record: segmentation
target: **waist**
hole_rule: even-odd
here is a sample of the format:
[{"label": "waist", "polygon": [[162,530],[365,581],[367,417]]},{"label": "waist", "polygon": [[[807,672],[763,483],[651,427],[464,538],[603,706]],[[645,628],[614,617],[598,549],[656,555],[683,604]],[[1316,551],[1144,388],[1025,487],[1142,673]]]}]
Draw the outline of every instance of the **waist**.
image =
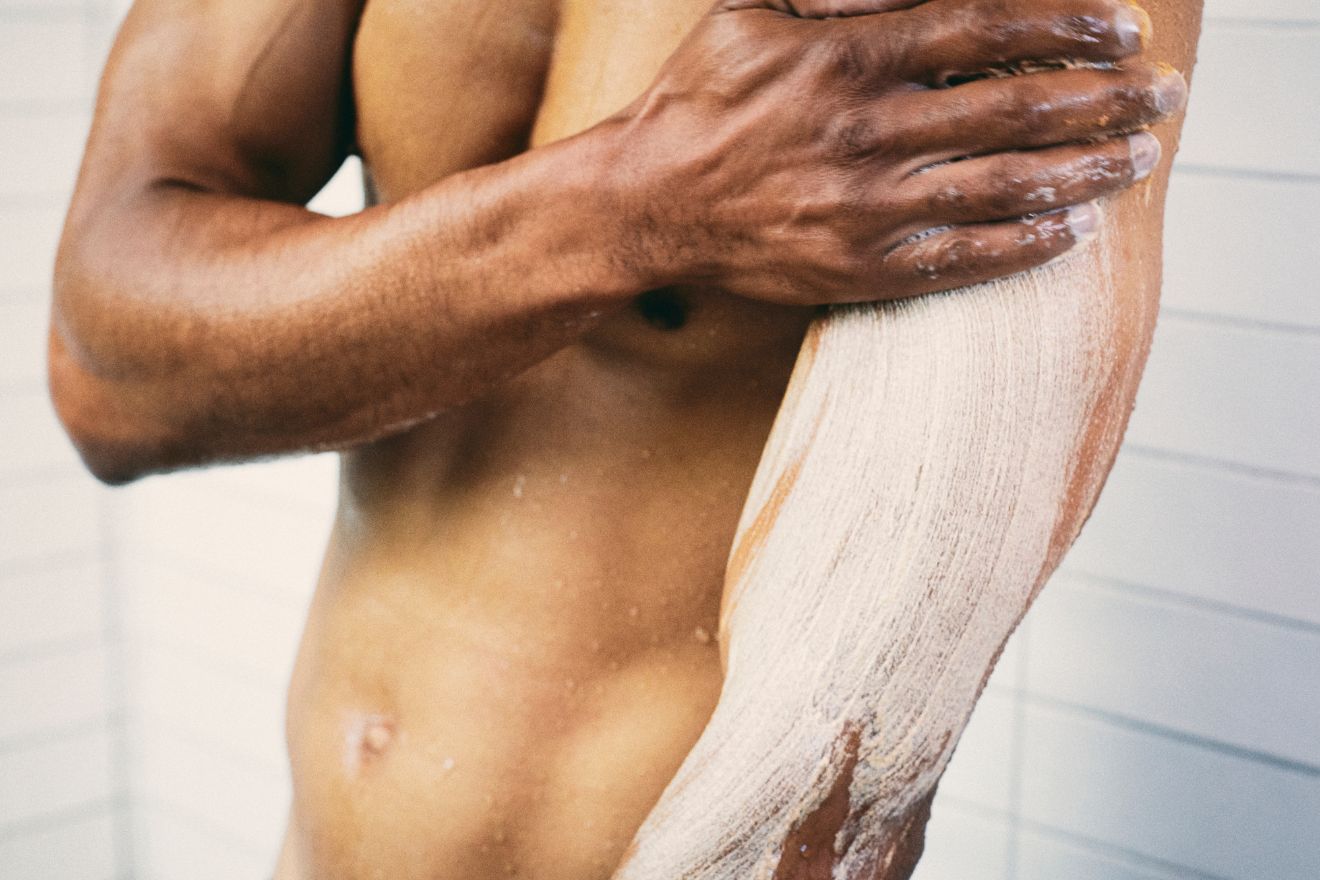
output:
[{"label": "waist", "polygon": [[[541,879],[609,877],[632,836],[699,735],[718,697],[721,677],[714,639],[697,635],[695,624],[680,638],[636,606],[603,608],[592,589],[568,583],[547,586],[479,584],[472,594],[451,588],[432,589],[397,570],[373,585],[323,582],[310,617],[290,694],[288,734],[295,789],[294,821],[304,877],[369,877],[488,878],[516,876]],[[678,606],[671,611],[670,628],[696,618],[702,611]],[[516,593],[533,595],[518,614],[509,611]]]},{"label": "waist", "polygon": [[290,692],[288,730],[295,794],[291,839],[305,868],[292,876],[474,878],[519,876],[545,880],[608,877],[635,831],[702,730],[722,684],[715,627],[729,545],[790,365],[781,363],[778,375],[667,384],[630,359],[577,347],[561,353],[481,400],[433,423],[346,456],[339,517],[309,619]]}]

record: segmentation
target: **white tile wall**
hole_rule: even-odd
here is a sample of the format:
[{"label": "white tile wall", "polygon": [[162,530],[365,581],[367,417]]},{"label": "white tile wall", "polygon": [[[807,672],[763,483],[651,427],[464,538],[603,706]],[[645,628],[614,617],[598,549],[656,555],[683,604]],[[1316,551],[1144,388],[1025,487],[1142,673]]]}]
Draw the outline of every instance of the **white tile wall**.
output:
[{"label": "white tile wall", "polygon": [[1314,676],[1320,652],[1320,629],[1295,629],[1170,600],[1139,589],[1121,588],[1066,572],[1054,579],[1035,612],[1029,664],[1029,687],[1034,694],[1143,722],[1211,741],[1320,768],[1320,687],[1298,686]]},{"label": "white tile wall", "polygon": [[[1312,258],[1320,238],[1320,114],[1309,104],[1320,91],[1320,5],[1313,0],[1211,0],[1190,117],[1170,199],[1164,314],[1125,452],[1085,535],[1006,653],[945,777],[918,880],[1311,880],[1320,872],[1320,445],[1320,289]],[[0,876],[17,880],[47,877],[256,878],[269,873],[287,807],[288,783],[281,738],[283,690],[333,502],[334,461],[326,457],[152,480],[117,495],[113,506],[76,468],[41,392],[48,275],[96,69],[121,0],[0,0],[0,355],[0,717]],[[358,195],[349,169],[320,202],[331,214],[352,210]]]},{"label": "white tile wall", "polygon": [[0,154],[7,170],[0,182],[0,197],[25,196],[54,196],[57,201],[65,199],[72,190],[90,120],[88,112],[49,111],[25,114],[14,114],[0,133]]},{"label": "white tile wall", "polygon": [[1021,816],[1028,821],[1156,860],[1236,880],[1311,880],[1320,875],[1320,846],[1315,833],[1320,812],[1320,772],[1301,772],[1188,741],[1124,726],[1079,712],[1029,704],[1024,729]]},{"label": "white tile wall", "polygon": [[120,646],[107,589],[111,581],[105,542],[106,495],[83,471],[56,422],[44,389],[44,357],[50,274],[56,242],[87,127],[93,65],[89,44],[93,17],[88,3],[0,1],[0,306],[0,877],[10,880],[71,877],[110,880],[127,876],[124,768],[116,758],[121,740],[119,681],[113,659]]},{"label": "white tile wall", "polygon": [[229,755],[209,743],[194,741],[186,735],[154,722],[134,741],[135,795],[154,807],[174,810],[198,819],[254,853],[264,853],[269,861],[266,871],[273,867],[272,855],[283,833],[288,805],[288,784],[283,773],[273,773],[265,764],[254,764]]},{"label": "white tile wall", "polygon": [[1264,20],[1275,22],[1320,22],[1320,8],[1311,0],[1210,0],[1207,4],[1207,15],[1211,20],[1224,19],[1248,19],[1257,21]]},{"label": "white tile wall", "polygon": [[[18,840],[32,830],[52,830],[63,823],[62,818],[79,821],[105,807],[115,794],[112,781],[110,732],[104,723],[88,729],[6,748],[0,754],[0,839]],[[5,865],[5,877],[18,877]]]},{"label": "white tile wall", "polygon": [[104,635],[105,621],[105,596],[102,586],[104,573],[99,562],[75,560],[68,564],[44,565],[32,570],[20,565],[11,567],[0,578],[0,657],[25,656],[41,650],[59,646],[90,644]]},{"label": "white tile wall", "polygon": [[1313,252],[1320,237],[1320,215],[1312,208],[1320,198],[1320,179],[1267,179],[1206,170],[1179,172],[1170,191],[1166,224],[1170,241],[1165,254],[1166,277],[1163,300],[1166,314],[1192,312],[1313,331],[1320,330],[1320,297],[1316,296],[1316,279],[1300,265],[1302,256]]},{"label": "white tile wall", "polygon": [[1160,589],[1192,599],[1218,603],[1320,625],[1320,590],[1315,589],[1320,563],[1320,491],[1306,481],[1245,473],[1213,465],[1129,449],[1121,454],[1094,515],[1068,559],[1069,566],[1089,574]]},{"label": "white tile wall", "polygon": [[135,830],[137,834],[135,850],[140,856],[136,877],[146,880],[252,880],[269,876],[271,864],[267,853],[255,851],[249,844],[233,840],[222,831],[175,808],[148,803],[141,811],[142,820]]},{"label": "white tile wall", "polygon": [[932,820],[927,833],[926,850],[912,880],[943,880],[950,877],[965,880],[1004,880],[1011,877],[1011,824],[1007,818],[967,807],[941,794],[932,812]]},{"label": "white tile wall", "polygon": [[1016,877],[1020,880],[1120,880],[1174,880],[1178,878],[1205,878],[1205,875],[1174,866],[1138,861],[1130,854],[1099,849],[1093,844],[1081,844],[1064,838],[1056,834],[1029,829],[1021,832],[1017,844]]},{"label": "white tile wall", "polygon": [[1161,318],[1137,409],[1129,429],[1128,443],[1188,455],[1316,478],[1320,486],[1320,445],[1315,436],[1294,428],[1308,423],[1320,398],[1320,332],[1287,333],[1274,329],[1166,315]]},{"label": "white tile wall", "polygon": [[5,867],[6,877],[27,878],[34,880],[68,880],[73,877],[82,880],[116,880],[119,876],[116,851],[116,827],[109,807],[90,810],[87,818],[74,818],[49,827],[33,829],[20,836],[0,838],[0,865]]},{"label": "white tile wall", "polygon": [[0,280],[0,392],[8,392],[19,388],[30,389],[40,388],[45,374],[46,329],[49,311],[46,299],[37,297],[5,299]]},{"label": "white tile wall", "polygon": [[[1317,28],[1307,25],[1282,26],[1257,12],[1252,20],[1209,21],[1203,33],[1193,87],[1195,104],[1185,126],[1181,160],[1189,165],[1240,170],[1248,173],[1320,175],[1320,114],[1298,97],[1309,93],[1315,75]],[[1214,12],[1215,0],[1209,0],[1209,12]]]},{"label": "white tile wall", "polygon": [[0,399],[0,424],[25,426],[23,431],[7,431],[0,435],[0,462],[4,462],[0,471],[10,476],[32,472],[76,472],[78,457],[59,424],[45,388],[39,385],[28,390],[12,390]]},{"label": "white tile wall", "polygon": [[89,35],[89,20],[83,9],[63,9],[54,6],[6,10],[5,25],[0,31],[0,104],[25,109],[44,110],[52,106],[84,106],[92,91],[94,78],[89,59],[85,52]]},{"label": "white tile wall", "polygon": [[98,639],[86,646],[39,653],[32,656],[8,658],[0,670],[0,705],[15,708],[0,716],[0,742],[23,743],[43,740],[54,733],[105,724],[109,708],[108,685],[104,667],[104,648]]},{"label": "white tile wall", "polygon": [[47,561],[54,563],[74,558],[84,558],[99,551],[100,491],[79,473],[71,472],[52,479],[44,475],[12,484],[0,483],[0,535],[4,536],[0,546],[0,566],[13,563],[25,563],[35,566]]},{"label": "white tile wall", "polygon": [[47,198],[0,201],[0,299],[46,299],[57,245],[65,208],[62,202]]}]

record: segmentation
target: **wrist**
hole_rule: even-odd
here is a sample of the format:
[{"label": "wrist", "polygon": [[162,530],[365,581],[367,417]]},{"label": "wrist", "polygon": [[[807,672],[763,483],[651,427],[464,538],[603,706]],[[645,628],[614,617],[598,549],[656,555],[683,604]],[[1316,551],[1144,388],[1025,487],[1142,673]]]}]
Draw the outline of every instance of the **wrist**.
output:
[{"label": "wrist", "polygon": [[692,252],[681,243],[681,225],[673,218],[674,206],[665,185],[663,163],[656,161],[652,142],[648,139],[643,126],[621,114],[605,120],[570,141],[574,154],[565,157],[573,175],[572,199],[589,207],[599,254],[618,284],[626,285],[633,293],[684,283],[693,275],[684,261]]}]

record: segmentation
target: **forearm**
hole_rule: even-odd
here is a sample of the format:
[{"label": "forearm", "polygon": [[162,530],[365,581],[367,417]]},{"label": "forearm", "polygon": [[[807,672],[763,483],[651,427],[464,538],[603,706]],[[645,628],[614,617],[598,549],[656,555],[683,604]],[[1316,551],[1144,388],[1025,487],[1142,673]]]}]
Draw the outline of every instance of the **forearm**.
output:
[{"label": "forearm", "polygon": [[222,194],[179,182],[145,180],[124,198],[72,212],[57,274],[51,369],[56,400],[72,433],[110,479],[153,470],[291,451],[352,445],[391,432],[479,394],[573,340],[605,312],[640,290],[644,272],[613,213],[608,136],[598,132],[524,155],[503,164],[454,175],[406,200],[343,218],[327,218],[295,206]]}]

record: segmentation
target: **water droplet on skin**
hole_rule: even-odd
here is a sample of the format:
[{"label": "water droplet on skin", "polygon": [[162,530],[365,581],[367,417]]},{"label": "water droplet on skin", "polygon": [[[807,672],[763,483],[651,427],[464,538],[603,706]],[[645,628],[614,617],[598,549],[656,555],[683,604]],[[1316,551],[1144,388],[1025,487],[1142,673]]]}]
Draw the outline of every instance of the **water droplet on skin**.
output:
[{"label": "water droplet on skin", "polygon": [[579,536],[579,532],[576,530],[571,530],[568,535],[568,539],[571,541],[577,540]]},{"label": "water droplet on skin", "polygon": [[632,619],[637,619],[639,616],[639,610],[637,606],[631,606],[628,610],[628,617]]},{"label": "water droplet on skin", "polygon": [[526,482],[526,477],[522,474],[518,474],[516,477],[513,488],[513,494],[515,498],[523,498]]},{"label": "water droplet on skin", "polygon": [[697,626],[694,630],[693,635],[697,642],[704,645],[710,644],[711,640],[710,632],[701,626]]},{"label": "water droplet on skin", "polygon": [[799,853],[802,858],[805,859],[810,857],[810,847],[806,844],[802,844],[799,848]]},{"label": "water droplet on skin", "polygon": [[575,690],[577,686],[576,679],[570,678],[565,680],[565,688],[570,692]]},{"label": "water droplet on skin", "polygon": [[568,482],[569,476],[566,472],[562,472],[559,476],[559,480],[560,484],[565,484]]},{"label": "water droplet on skin", "polygon": [[455,768],[456,762],[453,757],[446,757],[441,764],[442,771],[447,773],[452,771]]}]

